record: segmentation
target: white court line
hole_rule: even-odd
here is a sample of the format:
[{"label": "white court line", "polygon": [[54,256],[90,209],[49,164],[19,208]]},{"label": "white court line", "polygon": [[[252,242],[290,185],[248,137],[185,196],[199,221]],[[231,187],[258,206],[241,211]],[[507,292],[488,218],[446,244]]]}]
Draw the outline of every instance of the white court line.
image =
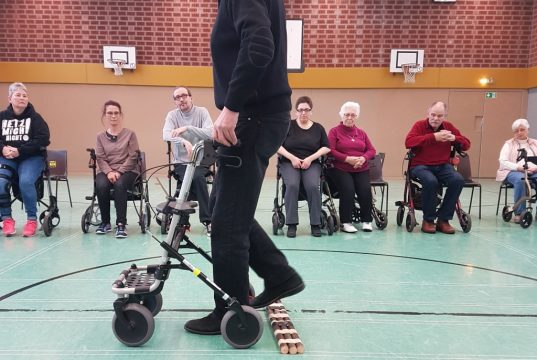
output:
[{"label": "white court line", "polygon": [[30,254],[23,258],[22,258],[15,262],[0,270],[0,276],[13,269],[19,266],[48,251],[66,242],[72,238],[80,236],[80,234],[72,234],[63,239],[51,244],[40,250]]}]

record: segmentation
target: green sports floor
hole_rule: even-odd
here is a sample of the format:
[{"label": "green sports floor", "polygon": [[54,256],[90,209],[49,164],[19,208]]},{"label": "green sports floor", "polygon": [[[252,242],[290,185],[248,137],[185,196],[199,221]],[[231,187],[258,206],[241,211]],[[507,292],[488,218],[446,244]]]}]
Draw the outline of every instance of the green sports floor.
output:
[{"label": "green sports floor", "polygon": [[[111,290],[112,281],[133,262],[142,265],[158,263],[162,250],[149,233],[143,234],[132,219],[128,239],[116,239],[112,233],[102,236],[95,235],[93,226],[88,234],[83,234],[80,227],[81,217],[89,202],[83,198],[91,193],[91,177],[69,176],[74,205],[69,205],[65,183],[60,183],[59,203],[61,222],[49,238],[41,231],[33,238],[12,237],[0,239],[0,359],[282,359],[295,356],[305,359],[537,359],[537,224],[524,229],[495,215],[499,184],[491,180],[483,180],[482,219],[477,218],[478,203],[475,198],[472,213],[473,226],[470,233],[463,233],[458,223],[453,223],[457,230],[456,235],[422,234],[418,227],[411,233],[396,225],[394,201],[402,199],[402,180],[390,180],[388,223],[386,230],[352,234],[338,233],[317,238],[310,237],[306,204],[301,209],[298,236],[292,240],[282,235],[272,237],[307,283],[305,291],[283,301],[305,347],[303,355],[280,355],[265,313],[260,311],[264,322],[264,332],[259,342],[248,350],[238,350],[230,347],[221,336],[201,336],[186,333],[182,327],[187,320],[206,315],[213,306],[211,290],[187,271],[173,270],[163,289],[163,309],[155,319],[155,330],[151,339],[142,347],[127,347],[117,340],[112,332],[113,302],[116,297]],[[265,184],[259,204],[257,218],[270,233],[275,181],[268,179]],[[191,240],[209,251],[209,242],[195,214],[192,218]],[[185,251],[187,259],[210,275],[211,265],[194,251]],[[162,201],[165,196],[161,188],[152,180],[149,193],[152,206]],[[18,202],[13,205],[19,235],[25,218]],[[251,282],[257,292],[262,292],[263,282],[252,273]],[[156,239],[164,239],[153,219],[151,230]],[[465,189],[460,199],[467,208],[469,190]],[[134,219],[134,208],[129,207],[129,218]]]}]

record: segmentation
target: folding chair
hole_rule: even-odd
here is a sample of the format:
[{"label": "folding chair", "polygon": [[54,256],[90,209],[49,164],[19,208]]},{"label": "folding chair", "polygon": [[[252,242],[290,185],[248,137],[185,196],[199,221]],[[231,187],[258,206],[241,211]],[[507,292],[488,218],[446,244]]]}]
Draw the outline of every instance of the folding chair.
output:
[{"label": "folding chair", "polygon": [[67,150],[47,150],[47,159],[49,171],[49,179],[55,182],[55,195],[58,199],[58,182],[62,181],[66,182],[69,196],[70,205],[72,208],[72,201],[68,177],[67,162]]},{"label": "folding chair", "polygon": [[482,188],[481,184],[477,182],[472,179],[471,169],[471,165],[469,155],[467,155],[464,157],[460,156],[459,158],[460,160],[457,166],[457,171],[463,176],[464,180],[464,188],[471,188],[472,192],[471,193],[469,208],[468,214],[472,213],[471,212],[473,197],[475,188],[479,188],[479,219],[481,219],[482,205],[481,206],[482,196]]},{"label": "folding chair", "polygon": [[385,198],[386,209],[386,213],[388,209],[388,200],[389,184],[383,178],[383,173],[382,173],[385,154],[381,152],[375,155],[373,159],[369,161],[370,181],[372,188],[380,187],[381,193],[381,202],[380,211],[382,212],[384,209],[384,200]]}]

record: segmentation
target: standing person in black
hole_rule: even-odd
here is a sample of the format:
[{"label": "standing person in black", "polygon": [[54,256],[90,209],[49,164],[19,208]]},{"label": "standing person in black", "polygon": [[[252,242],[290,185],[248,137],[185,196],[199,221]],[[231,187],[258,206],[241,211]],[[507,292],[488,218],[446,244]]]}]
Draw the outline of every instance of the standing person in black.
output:
[{"label": "standing person in black", "polygon": [[[249,304],[256,308],[265,307],[277,299],[293,295],[303,290],[305,286],[297,272],[290,267],[285,257],[254,218],[263,179],[270,158],[282,144],[289,129],[291,103],[286,64],[286,42],[285,11],[282,0],[218,0],[218,11],[211,37],[215,102],[221,112],[214,125],[213,139],[224,145],[217,150],[223,155],[241,157],[243,166],[238,167],[226,166],[225,160],[219,161],[213,190],[212,235],[213,276],[215,281],[223,290],[242,304],[248,304],[249,266],[264,280],[265,290]],[[224,301],[215,295],[215,309],[206,317],[189,321],[184,325],[187,331],[204,335],[220,335],[220,322],[226,310]]]}]

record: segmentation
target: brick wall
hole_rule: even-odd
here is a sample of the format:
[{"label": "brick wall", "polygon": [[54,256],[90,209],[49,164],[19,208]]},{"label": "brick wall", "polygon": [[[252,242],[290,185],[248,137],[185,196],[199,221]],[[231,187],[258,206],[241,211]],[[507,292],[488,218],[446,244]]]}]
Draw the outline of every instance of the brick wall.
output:
[{"label": "brick wall", "polygon": [[[392,48],[425,48],[425,66],[440,67],[524,67],[537,65],[537,19],[537,6],[534,0],[461,0],[454,4],[436,4],[429,0],[285,0],[289,18],[304,18],[304,60],[307,67],[385,67],[389,65],[389,53]],[[0,0],[0,8],[3,18],[0,24],[0,61],[102,63],[102,45],[136,45],[138,64],[210,66],[209,35],[216,10],[217,0],[134,0],[128,1],[62,0]],[[530,46],[532,34],[534,41]]]},{"label": "brick wall", "polygon": [[529,55],[528,66],[533,67],[537,66],[537,1],[534,0],[533,7],[533,12],[532,31],[530,45]]}]

